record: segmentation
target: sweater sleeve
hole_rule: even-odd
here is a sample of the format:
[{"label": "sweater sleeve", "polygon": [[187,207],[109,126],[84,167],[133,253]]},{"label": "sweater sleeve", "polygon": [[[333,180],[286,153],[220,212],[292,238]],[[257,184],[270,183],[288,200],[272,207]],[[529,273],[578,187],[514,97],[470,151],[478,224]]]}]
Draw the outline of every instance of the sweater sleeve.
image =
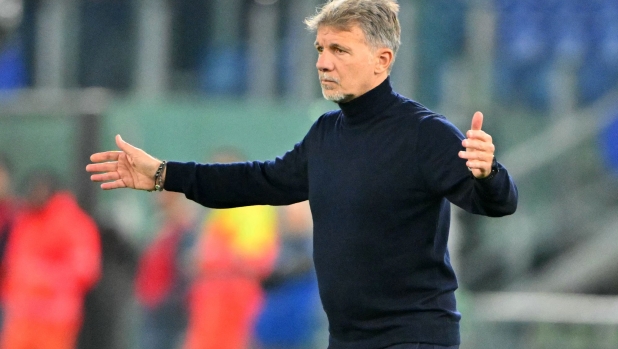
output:
[{"label": "sweater sleeve", "polygon": [[286,205],[306,200],[308,196],[307,163],[307,158],[304,141],[295,145],[293,149],[272,161],[260,161],[226,164],[199,164],[192,162],[183,163],[177,162],[169,162],[167,166],[166,178],[164,186],[165,190],[184,193],[187,198],[207,207],[214,208],[228,208],[255,205]]},{"label": "sweater sleeve", "polygon": [[517,206],[518,194],[516,186],[504,166],[498,163],[498,173],[491,179],[477,179],[472,176],[466,166],[466,160],[459,158],[458,152],[463,150],[461,143],[465,137],[457,128],[441,116],[433,115],[424,118],[420,123],[417,141],[417,148],[419,156],[419,164],[422,175],[430,191],[440,197],[444,197],[454,204],[471,213],[495,217],[507,215],[514,213]]}]

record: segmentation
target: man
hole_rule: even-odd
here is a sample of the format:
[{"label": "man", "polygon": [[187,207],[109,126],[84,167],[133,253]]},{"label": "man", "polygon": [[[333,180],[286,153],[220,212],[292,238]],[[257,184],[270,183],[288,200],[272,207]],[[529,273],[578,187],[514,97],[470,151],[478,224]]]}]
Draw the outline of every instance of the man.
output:
[{"label": "man", "polygon": [[100,244],[98,230],[93,220],[79,207],[75,198],[70,193],[58,190],[58,183],[56,176],[47,171],[36,171],[28,177],[27,184],[28,191],[27,203],[16,219],[10,235],[5,258],[5,273],[2,285],[2,293],[5,310],[5,320],[0,337],[0,349],[25,349],[30,348],[53,349],[75,349],[78,334],[82,324],[84,296],[97,282],[100,272]]},{"label": "man", "polygon": [[161,217],[160,226],[154,237],[142,253],[140,257],[135,278],[135,291],[136,297],[143,311],[143,319],[140,337],[140,348],[149,349],[175,349],[186,331],[188,314],[187,299],[192,267],[186,262],[190,257],[198,227],[197,212],[182,195],[172,192],[165,192],[156,197],[156,206]]},{"label": "man", "polygon": [[17,212],[17,201],[13,196],[11,178],[12,166],[6,154],[0,153],[0,266],[2,266],[2,262],[9,233],[15,216]]},{"label": "man", "polygon": [[[18,211],[19,206],[18,201],[13,195],[12,180],[12,165],[8,157],[4,153],[0,153],[0,281],[2,278],[4,267],[4,257],[7,243],[9,238],[9,234]],[[3,322],[3,309],[0,302],[0,329]]]},{"label": "man", "polygon": [[[276,258],[278,243],[277,211],[271,206],[258,205],[224,210],[210,210],[206,216],[201,233],[196,242],[194,267],[196,272],[190,288],[189,307],[189,321],[183,349],[245,349],[249,347],[251,333],[263,301],[261,282],[272,270]],[[239,151],[229,146],[215,152],[213,160],[218,163],[232,163],[240,161],[242,157]]]},{"label": "man", "polygon": [[311,213],[308,201],[298,203],[281,207],[279,211],[279,250],[274,270],[262,284],[265,290],[265,301],[258,318],[256,322],[252,348],[258,349],[301,349],[316,348],[325,321],[322,320],[317,282],[313,265],[312,250],[313,231]]},{"label": "man", "polygon": [[482,129],[483,114],[476,112],[466,138],[448,121],[417,103],[393,92],[388,78],[400,41],[398,6],[395,0],[335,0],[327,3],[317,15],[307,20],[309,28],[316,30],[317,67],[324,97],[339,104],[340,110],[326,113],[317,120],[303,140],[282,157],[273,161],[226,164],[164,163],[116,137],[120,151],[94,154],[87,171],[102,172],[91,177],[93,181],[108,181],[100,186],[104,189],[129,187],[152,191],[157,183],[167,190],[183,192],[188,198],[210,207],[222,208],[261,204],[286,205],[309,199],[314,221],[314,259],[322,303],[329,320],[329,349],[361,349],[458,348],[460,315],[456,309],[454,291],[458,287],[447,249],[450,213],[449,201],[472,213],[494,216],[513,214],[517,203],[517,189],[503,166],[495,161],[493,140]]}]

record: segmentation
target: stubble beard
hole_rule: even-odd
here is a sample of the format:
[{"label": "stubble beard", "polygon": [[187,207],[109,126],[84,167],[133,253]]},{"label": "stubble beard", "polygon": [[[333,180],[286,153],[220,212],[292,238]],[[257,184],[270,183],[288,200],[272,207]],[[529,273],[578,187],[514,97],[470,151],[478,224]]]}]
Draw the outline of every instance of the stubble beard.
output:
[{"label": "stubble beard", "polygon": [[[331,87],[330,85],[321,83],[322,92],[323,96],[326,100],[332,101],[336,103],[343,103],[352,99],[351,96],[345,94],[335,88]],[[323,79],[331,81],[338,85],[340,84],[340,80],[322,73],[320,76],[320,80],[324,80]]]},{"label": "stubble beard", "polygon": [[329,90],[323,87],[322,85],[322,91],[323,97],[327,100],[332,101],[336,103],[340,103],[345,101],[346,100],[346,96],[342,93],[339,91],[335,91]]}]

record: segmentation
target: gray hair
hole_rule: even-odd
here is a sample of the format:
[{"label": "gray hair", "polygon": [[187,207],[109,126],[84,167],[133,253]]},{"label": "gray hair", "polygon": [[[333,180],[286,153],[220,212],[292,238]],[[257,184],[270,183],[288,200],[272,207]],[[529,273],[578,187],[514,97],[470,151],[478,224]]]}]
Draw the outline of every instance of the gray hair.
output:
[{"label": "gray hair", "polygon": [[398,18],[399,6],[396,0],[329,0],[323,7],[318,10],[317,14],[306,19],[305,23],[310,31],[315,31],[321,26],[331,26],[338,29],[347,30],[353,25],[358,24],[365,35],[368,45],[374,49],[385,47],[391,49],[395,56],[400,45],[400,40],[401,30]]}]

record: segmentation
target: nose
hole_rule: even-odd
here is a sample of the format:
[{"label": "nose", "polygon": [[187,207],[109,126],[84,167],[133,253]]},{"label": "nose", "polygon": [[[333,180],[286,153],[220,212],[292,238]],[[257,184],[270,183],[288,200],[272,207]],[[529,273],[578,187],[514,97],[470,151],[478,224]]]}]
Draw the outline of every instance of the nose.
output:
[{"label": "nose", "polygon": [[316,63],[316,67],[318,71],[325,72],[331,71],[333,70],[333,66],[331,58],[330,60],[326,52],[322,52],[322,53],[318,55],[318,58]]}]

